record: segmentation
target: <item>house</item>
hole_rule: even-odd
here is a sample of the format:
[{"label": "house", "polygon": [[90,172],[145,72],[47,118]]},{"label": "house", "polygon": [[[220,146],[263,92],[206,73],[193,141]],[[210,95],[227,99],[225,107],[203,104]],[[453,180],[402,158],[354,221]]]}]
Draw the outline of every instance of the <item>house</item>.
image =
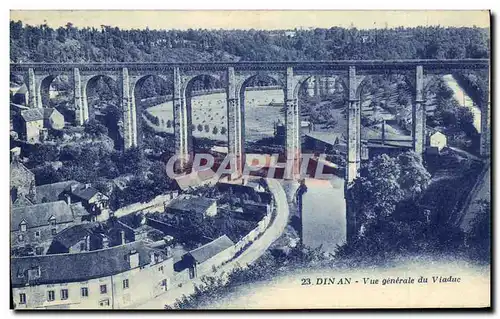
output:
[{"label": "house", "polygon": [[313,131],[305,134],[305,138],[304,143],[306,149],[321,153],[343,152],[345,148],[341,143],[342,137],[342,133],[323,132]]},{"label": "house", "polygon": [[197,187],[204,185],[215,185],[220,177],[211,169],[205,169],[207,170],[194,171],[189,174],[184,175],[175,178],[177,185],[180,190],[186,190],[190,188]]},{"label": "house", "polygon": [[77,182],[65,188],[61,195],[61,196],[65,197],[67,203],[69,204],[77,202],[80,202],[90,214],[94,216],[97,221],[104,221],[109,219],[109,197],[103,194],[89,184],[83,184]]},{"label": "house", "polygon": [[[69,205],[85,220],[90,219],[88,220],[106,221],[109,217],[109,198],[94,188],[89,184],[83,184],[73,180],[42,185],[36,187],[36,203],[52,202],[62,200],[64,200]],[[83,208],[87,211],[87,215],[83,213],[78,205],[75,206],[76,203],[80,203]]]},{"label": "house", "polygon": [[36,195],[35,199],[37,203],[53,202],[67,199],[63,196],[61,196],[65,189],[74,184],[79,182],[72,180],[66,181],[56,183],[40,185],[36,186]]},{"label": "house", "polygon": [[67,203],[62,201],[39,204],[23,207],[14,207],[11,212],[11,248],[14,250],[19,248],[23,248],[34,251],[37,255],[44,254],[51,243],[53,238],[61,231],[66,228],[73,226],[76,222],[71,210]]},{"label": "house", "polygon": [[140,241],[122,245],[83,253],[61,254],[16,258],[11,258],[11,280],[14,309],[122,309],[133,304],[152,299],[166,291],[172,286],[173,270],[173,259],[163,251],[149,247],[146,243]]},{"label": "house", "polygon": [[19,87],[15,93],[13,95],[12,99],[12,103],[23,105],[26,105],[28,102],[29,93],[26,84],[23,84],[23,85]]},{"label": "house", "polygon": [[34,108],[32,109],[24,110],[20,112],[20,137],[25,141],[32,144],[40,142],[41,136],[41,131],[44,127],[44,113],[43,109],[39,108]]},{"label": "house", "polygon": [[429,139],[429,143],[426,151],[429,153],[438,154],[447,146],[447,136],[439,131],[435,131],[434,133],[430,134]]},{"label": "house", "polygon": [[242,209],[243,207],[242,215],[246,220],[260,221],[265,215],[269,214],[271,210],[271,206],[265,203],[262,203],[256,202],[252,200],[244,200],[243,202]]},{"label": "house", "polygon": [[[362,147],[363,152],[367,152],[370,160],[375,157],[383,154],[387,154],[390,156],[396,156],[401,153],[412,149],[412,140],[401,140],[399,141],[392,141],[383,143],[379,142],[370,141],[366,142],[366,146]],[[367,148],[364,151],[363,148]]]},{"label": "house", "polygon": [[158,241],[164,237],[164,233],[161,231],[147,224],[147,220],[144,214],[130,214],[119,218],[114,224],[113,222],[113,227],[124,231],[128,240],[131,241],[137,241],[141,240],[146,241]]},{"label": "house", "polygon": [[20,155],[20,149],[17,147],[11,150],[10,177],[10,193],[11,201],[14,207],[18,207],[22,206],[31,205],[35,199],[36,195],[35,176],[33,172],[32,172],[21,163],[19,159]]},{"label": "house", "polygon": [[192,278],[198,277],[209,274],[214,268],[231,259],[234,254],[234,243],[226,234],[200,247],[190,251],[184,255],[180,261],[173,266],[177,271],[181,271],[184,269],[189,269],[189,277]]},{"label": "house", "polygon": [[43,109],[44,115],[44,127],[47,128],[57,130],[61,130],[63,129],[65,124],[64,117],[57,109],[53,108],[45,108]]},{"label": "house", "polygon": [[217,184],[217,189],[221,192],[229,192],[233,194],[237,198],[245,199],[246,198],[255,200],[259,202],[268,204],[272,201],[272,197],[270,193],[265,190],[264,183],[265,183],[263,179],[249,180],[251,179],[244,179],[244,183],[226,182],[222,182],[222,181]]},{"label": "house", "polygon": [[193,224],[199,224],[203,222],[204,218],[209,217],[214,217],[217,213],[217,204],[216,200],[202,197],[184,194],[179,196],[165,205],[165,213],[174,226],[181,227]]},{"label": "house", "polygon": [[65,229],[56,235],[48,249],[47,254],[76,253],[95,250],[109,247],[109,239],[105,236],[96,231],[96,224],[86,223],[88,224],[80,224],[69,227]]}]

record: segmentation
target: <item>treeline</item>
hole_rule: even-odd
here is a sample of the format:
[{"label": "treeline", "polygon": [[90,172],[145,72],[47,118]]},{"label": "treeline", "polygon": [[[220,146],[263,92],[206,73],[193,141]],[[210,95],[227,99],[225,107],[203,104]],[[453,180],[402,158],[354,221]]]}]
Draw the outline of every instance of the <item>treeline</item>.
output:
[{"label": "treeline", "polygon": [[54,29],[45,24],[36,26],[25,25],[20,21],[10,21],[10,53],[12,62],[108,62],[145,61],[172,62],[195,61],[308,60],[371,59],[413,59],[417,58],[438,59],[471,58],[487,58],[489,54],[489,34],[487,29],[472,27],[452,28],[426,27],[361,30],[354,28],[349,29],[337,27],[308,30],[295,30],[294,36],[286,35],[284,31],[244,30],[148,30],[122,30],[118,28],[104,25],[99,28],[78,28],[68,22],[66,26]]}]

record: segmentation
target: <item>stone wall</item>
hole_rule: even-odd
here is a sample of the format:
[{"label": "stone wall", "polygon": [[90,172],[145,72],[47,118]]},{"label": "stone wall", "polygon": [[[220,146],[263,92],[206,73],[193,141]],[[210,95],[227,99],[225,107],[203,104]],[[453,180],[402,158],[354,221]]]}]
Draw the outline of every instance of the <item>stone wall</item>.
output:
[{"label": "stone wall", "polygon": [[172,200],[178,196],[178,192],[174,191],[176,192],[171,192],[164,194],[159,195],[150,201],[145,203],[135,203],[121,208],[113,212],[112,215],[116,217],[121,217],[133,213],[141,212],[145,213],[150,212],[163,211],[164,205]]}]

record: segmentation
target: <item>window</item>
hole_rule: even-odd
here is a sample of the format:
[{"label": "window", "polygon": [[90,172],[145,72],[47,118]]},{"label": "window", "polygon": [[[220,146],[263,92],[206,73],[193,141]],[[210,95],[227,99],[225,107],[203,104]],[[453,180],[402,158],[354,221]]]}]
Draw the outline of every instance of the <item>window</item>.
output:
[{"label": "window", "polygon": [[56,226],[56,220],[57,219],[53,218],[49,220],[51,226]]},{"label": "window", "polygon": [[57,234],[57,230],[56,229],[52,229],[51,231],[52,235],[56,235]]},{"label": "window", "polygon": [[40,231],[36,231],[35,233],[35,237],[39,238],[40,236]]},{"label": "window", "polygon": [[36,255],[43,255],[44,252],[44,248],[42,247],[36,247],[35,250]]},{"label": "window", "polygon": [[126,279],[124,280],[123,281],[123,289],[125,289],[129,288],[129,281],[130,280]]},{"label": "window", "polygon": [[48,299],[46,300],[50,301],[54,301],[55,299],[55,292],[53,290],[49,290],[51,291],[48,291]]},{"label": "window", "polygon": [[89,291],[88,293],[88,288],[86,287],[82,287],[81,290],[81,296],[84,297],[88,297]]},{"label": "window", "polygon": [[68,299],[68,289],[61,289],[61,300],[64,300]]},{"label": "window", "polygon": [[167,289],[167,279],[163,279],[161,282],[161,287],[164,288],[162,289],[166,291]]},{"label": "window", "polygon": [[107,292],[107,285],[103,284],[105,285],[100,285],[100,293],[102,294],[106,294]]},{"label": "window", "polygon": [[20,293],[19,296],[19,303],[22,304],[26,304],[26,294],[24,293]]},{"label": "window", "polygon": [[163,268],[164,270],[163,266],[160,266],[158,270],[163,273]]},{"label": "window", "polygon": [[86,250],[86,246],[85,242],[81,242],[80,245],[80,251],[85,251]]},{"label": "window", "polygon": [[18,235],[18,240],[21,241],[23,241],[24,240],[24,236],[21,234]]},{"label": "window", "polygon": [[20,225],[20,231],[22,232],[26,232],[27,230],[27,224],[23,221]]}]

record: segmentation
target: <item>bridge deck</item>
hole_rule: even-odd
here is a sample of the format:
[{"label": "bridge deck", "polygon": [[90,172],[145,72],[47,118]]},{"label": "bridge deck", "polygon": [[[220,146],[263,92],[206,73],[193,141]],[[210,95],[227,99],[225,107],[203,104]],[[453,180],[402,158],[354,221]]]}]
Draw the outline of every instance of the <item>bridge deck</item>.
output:
[{"label": "bridge deck", "polygon": [[11,70],[26,70],[29,68],[48,70],[69,70],[75,68],[96,70],[100,69],[104,70],[126,68],[142,70],[157,69],[161,69],[170,70],[176,67],[182,69],[205,70],[222,70],[228,67],[233,67],[237,70],[283,70],[288,67],[292,67],[297,70],[347,70],[349,66],[355,66],[359,71],[368,70],[389,70],[393,69],[404,70],[412,70],[417,66],[421,65],[427,70],[460,69],[487,69],[490,63],[489,59],[434,60],[417,59],[413,60],[343,60],[321,61],[253,61],[231,62],[200,62],[178,63],[150,62],[110,62],[88,63],[10,63]]}]

